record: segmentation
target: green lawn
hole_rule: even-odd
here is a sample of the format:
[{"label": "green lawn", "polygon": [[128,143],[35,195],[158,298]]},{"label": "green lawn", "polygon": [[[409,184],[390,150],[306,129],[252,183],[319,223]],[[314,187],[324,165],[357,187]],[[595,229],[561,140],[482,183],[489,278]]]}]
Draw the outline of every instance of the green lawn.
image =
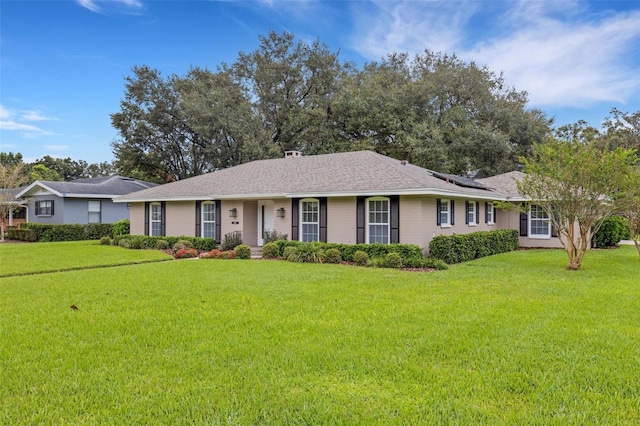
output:
[{"label": "green lawn", "polygon": [[633,246],[612,250],[588,252],[581,272],[567,272],[565,252],[554,250],[526,250],[478,260],[430,274],[334,265],[295,264],[277,261],[191,260],[0,278],[0,424],[460,424],[558,424],[636,424],[640,423],[640,264]]},{"label": "green lawn", "polygon": [[0,243],[0,277],[47,272],[52,272],[91,268],[105,266],[121,265],[166,260],[170,260],[171,256],[157,250],[126,250],[120,247],[106,246],[100,245],[98,241],[76,241],[72,242],[44,243]]}]

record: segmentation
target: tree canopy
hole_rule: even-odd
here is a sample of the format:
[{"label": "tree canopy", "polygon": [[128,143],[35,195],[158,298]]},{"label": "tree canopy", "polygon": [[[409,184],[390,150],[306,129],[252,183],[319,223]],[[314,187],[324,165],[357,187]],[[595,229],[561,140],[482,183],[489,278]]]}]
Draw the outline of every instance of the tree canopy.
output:
[{"label": "tree canopy", "polygon": [[184,178],[262,158],[281,157],[284,151],[295,150],[313,154],[369,149],[422,166],[445,172],[462,174],[481,169],[487,174],[506,172],[517,167],[519,157],[530,153],[533,142],[542,141],[549,135],[552,122],[541,110],[527,108],[528,95],[506,85],[502,76],[474,63],[467,63],[456,57],[427,51],[412,58],[403,53],[393,53],[377,62],[368,63],[361,68],[339,61],[339,52],[333,52],[320,41],[309,43],[297,40],[291,33],[271,33],[260,38],[259,47],[251,53],[240,52],[234,64],[220,64],[216,72],[194,67],[183,76],[173,75],[163,77],[159,71],[138,65],[125,80],[125,91],[119,111],[110,116],[119,136],[112,144],[117,167],[125,174],[170,181]]}]

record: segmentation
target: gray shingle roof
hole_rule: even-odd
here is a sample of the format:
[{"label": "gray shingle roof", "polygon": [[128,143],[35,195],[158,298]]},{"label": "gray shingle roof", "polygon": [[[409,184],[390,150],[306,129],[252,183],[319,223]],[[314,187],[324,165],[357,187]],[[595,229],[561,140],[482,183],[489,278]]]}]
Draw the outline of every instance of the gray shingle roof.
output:
[{"label": "gray shingle roof", "polygon": [[183,199],[254,198],[283,196],[333,196],[363,194],[433,193],[486,198],[495,198],[495,194],[485,189],[464,187],[434,176],[429,170],[370,151],[350,152],[255,161],[226,169],[163,185],[118,197],[115,201],[123,202],[136,201],[155,201]]},{"label": "gray shingle roof", "polygon": [[518,199],[522,198],[518,190],[516,182],[522,179],[526,175],[522,172],[518,171],[512,171],[502,174],[477,180],[477,181],[510,198],[514,198]]},{"label": "gray shingle roof", "polygon": [[98,177],[97,178],[81,179],[66,182],[54,181],[36,181],[23,190],[18,196],[28,196],[38,188],[44,188],[58,194],[64,194],[67,196],[96,196],[100,195],[107,196],[118,196],[157,186],[157,184],[120,176]]}]

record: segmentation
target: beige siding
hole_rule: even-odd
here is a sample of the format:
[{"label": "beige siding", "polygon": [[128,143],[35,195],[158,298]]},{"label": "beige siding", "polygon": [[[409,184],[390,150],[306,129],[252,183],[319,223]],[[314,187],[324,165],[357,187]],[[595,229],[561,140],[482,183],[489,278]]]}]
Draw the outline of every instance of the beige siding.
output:
[{"label": "beige siding", "polygon": [[[547,238],[531,238],[527,236],[519,236],[519,244],[521,247],[532,248],[562,248],[562,244],[559,238],[555,237]],[[519,232],[520,211],[515,210],[508,211],[503,211],[498,214],[499,225],[501,229],[514,229]]]},{"label": "beige siding", "polygon": [[487,231],[499,229],[501,220],[499,211],[496,223],[492,225],[485,223],[485,201],[479,201],[478,223],[474,225],[465,224],[465,201],[475,202],[477,200],[449,199],[454,202],[454,225],[447,227],[437,226],[437,197],[429,196],[400,196],[400,243],[416,244],[422,247],[427,254],[430,242],[435,236],[442,235],[465,234],[480,231]]},{"label": "beige siding", "polygon": [[[287,239],[291,239],[291,225],[292,221],[291,212],[291,199],[274,199],[274,230],[279,233],[287,235]],[[285,213],[283,217],[277,217],[277,213],[279,208],[284,208]]]},{"label": "beige siding", "polygon": [[424,248],[424,243],[427,231],[425,221],[423,215],[423,207],[422,205],[423,197],[419,196],[401,196],[399,210],[400,220],[399,225],[400,239],[400,243],[409,244],[415,244]]},{"label": "beige siding", "polygon": [[144,218],[145,210],[145,203],[130,203],[130,233],[133,235],[145,235],[145,216]]},{"label": "beige siding", "polygon": [[[257,201],[244,201],[242,211],[243,243],[250,246],[257,246],[258,242],[257,240],[258,226],[258,205]],[[239,219],[240,215],[238,215]]]},{"label": "beige siding", "polygon": [[356,197],[342,197],[340,198],[329,198],[327,202],[327,241],[336,243],[355,244],[357,231],[356,228],[357,224],[356,209]]},{"label": "beige siding", "polygon": [[195,224],[196,222],[195,215],[195,201],[190,201],[186,202],[166,202],[166,236],[196,236]]},{"label": "beige siding", "polygon": [[[243,227],[245,222],[244,215],[244,209],[245,203],[241,200],[225,200],[221,201],[221,216],[219,219],[221,226],[221,234],[217,239],[221,242],[226,234],[237,231],[243,231]],[[237,215],[235,218],[230,216],[230,210],[235,208]],[[243,244],[244,242],[244,232],[243,234]]]}]

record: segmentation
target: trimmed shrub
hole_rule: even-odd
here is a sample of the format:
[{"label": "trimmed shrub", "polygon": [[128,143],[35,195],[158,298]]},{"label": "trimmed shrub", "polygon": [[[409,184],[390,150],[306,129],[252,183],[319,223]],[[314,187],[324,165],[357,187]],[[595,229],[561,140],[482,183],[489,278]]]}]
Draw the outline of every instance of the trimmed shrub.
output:
[{"label": "trimmed shrub", "polygon": [[518,231],[511,229],[488,231],[480,231],[468,234],[461,234],[448,236],[442,235],[433,238],[430,244],[430,257],[442,260],[448,264],[458,263],[472,260],[478,258],[505,252],[512,251],[518,248]]},{"label": "trimmed shrub", "polygon": [[7,231],[6,235],[5,235],[7,239],[12,240],[31,242],[37,241],[37,237],[36,232],[32,229],[21,229],[9,228]]},{"label": "trimmed shrub", "polygon": [[[194,248],[193,244],[189,241],[185,240],[179,240],[172,246],[172,250],[174,254],[178,252],[179,250],[184,249],[194,249]],[[135,240],[135,237],[134,239],[131,240]]]},{"label": "trimmed shrub", "polygon": [[367,262],[366,266],[368,267],[379,268],[385,268],[387,267],[385,261],[385,259],[381,257],[377,257],[372,259],[371,259]]},{"label": "trimmed shrub", "polygon": [[440,259],[432,258],[424,258],[420,259],[414,258],[413,259],[409,259],[404,262],[403,265],[404,268],[427,268],[439,270],[448,270],[448,265]]},{"label": "trimmed shrub", "polygon": [[105,236],[100,239],[100,244],[103,245],[111,245],[111,238],[107,236]]},{"label": "trimmed shrub", "polygon": [[336,248],[330,248],[326,250],[325,251],[325,262],[328,263],[337,264],[341,262],[342,261],[342,257],[339,250]]},{"label": "trimmed shrub", "polygon": [[155,248],[159,250],[164,250],[168,249],[169,246],[167,241],[162,239],[158,239],[156,242],[156,246]]},{"label": "trimmed shrub", "polygon": [[105,236],[113,237],[113,224],[107,223],[93,223],[85,225],[86,239],[93,240],[98,240]]},{"label": "trimmed shrub", "polygon": [[278,247],[275,243],[271,242],[270,243],[266,243],[262,248],[262,258],[265,259],[274,259],[280,257],[280,255]]},{"label": "trimmed shrub", "polygon": [[293,248],[291,252],[287,258],[287,260],[294,262],[305,263],[324,263],[324,252],[322,249],[320,244],[312,243],[303,243],[298,246]]},{"label": "trimmed shrub", "polygon": [[291,256],[292,256],[296,249],[296,246],[287,246],[285,247],[284,248],[282,258],[285,260],[290,260]]},{"label": "trimmed shrub", "polygon": [[213,249],[211,251],[199,254],[199,258],[204,259],[233,259],[236,257],[236,253],[232,250],[222,251],[218,249]]},{"label": "trimmed shrub", "polygon": [[359,250],[354,253],[352,257],[352,261],[357,265],[362,266],[366,266],[369,261],[369,256],[365,251]]},{"label": "trimmed shrub", "polygon": [[192,248],[179,248],[174,254],[174,258],[177,259],[193,258],[198,257],[198,252],[196,249]]},{"label": "trimmed shrub", "polygon": [[630,239],[630,234],[628,222],[625,217],[616,216],[611,217],[603,220],[599,230],[594,235],[592,238],[592,244],[594,247],[601,248],[609,247],[617,245],[622,239]]},{"label": "trimmed shrub", "polygon": [[123,219],[112,224],[112,235],[114,236],[125,235],[129,235],[130,233],[130,220],[128,219]]},{"label": "trimmed shrub", "polygon": [[225,234],[222,244],[222,250],[233,250],[237,246],[242,244],[242,231],[235,231],[230,233]]},{"label": "trimmed shrub", "polygon": [[235,257],[239,259],[251,259],[251,253],[252,255],[251,249],[252,248],[247,245],[241,245],[243,244],[236,246],[234,250],[235,254]]},{"label": "trimmed shrub", "polygon": [[[31,223],[21,223],[21,229],[32,229],[36,234],[36,240],[42,242],[76,241],[86,240],[88,239],[84,225],[78,224],[46,224],[29,222]],[[100,238],[102,235],[96,238],[96,239]]]},{"label": "trimmed shrub", "polygon": [[402,267],[402,259],[400,255],[396,252],[391,252],[386,255],[384,263],[384,266],[388,268],[395,268],[397,269]]}]

